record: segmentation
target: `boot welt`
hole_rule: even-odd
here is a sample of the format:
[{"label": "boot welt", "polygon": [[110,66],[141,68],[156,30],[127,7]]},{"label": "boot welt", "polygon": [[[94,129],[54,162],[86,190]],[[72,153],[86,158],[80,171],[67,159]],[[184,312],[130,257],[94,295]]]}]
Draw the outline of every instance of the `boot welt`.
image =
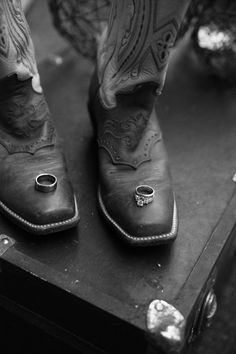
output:
[{"label": "boot welt", "polygon": [[77,203],[75,195],[74,196],[75,209],[75,213],[72,218],[57,222],[53,223],[45,224],[36,224],[32,223],[24,218],[13,211],[8,207],[1,201],[0,202],[0,212],[2,212],[6,217],[19,226],[28,232],[31,233],[39,235],[45,235],[47,234],[59,232],[77,225],[78,222],[80,218],[79,215]]},{"label": "boot welt", "polygon": [[147,246],[165,244],[174,241],[177,235],[178,227],[178,219],[176,202],[174,200],[174,207],[173,214],[171,231],[168,233],[159,235],[145,236],[133,236],[129,234],[124,230],[122,228],[109,214],[104,204],[102,199],[100,187],[98,189],[98,200],[100,208],[103,214],[108,221],[116,230],[123,239],[130,244],[134,246],[143,246],[141,247]]}]

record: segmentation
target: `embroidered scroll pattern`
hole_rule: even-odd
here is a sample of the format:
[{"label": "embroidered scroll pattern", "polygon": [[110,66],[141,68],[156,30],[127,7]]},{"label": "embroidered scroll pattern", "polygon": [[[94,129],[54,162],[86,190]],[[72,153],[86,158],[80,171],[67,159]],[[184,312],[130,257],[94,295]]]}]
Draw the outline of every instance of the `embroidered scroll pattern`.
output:
[{"label": "embroidered scroll pattern", "polygon": [[101,85],[100,94],[104,104],[107,108],[111,108],[115,106],[115,93],[132,89],[135,85],[146,82],[155,82],[160,89],[162,88],[170,50],[174,44],[179,25],[175,18],[171,18],[159,21],[157,7],[160,1],[156,0],[117,0],[115,9],[117,13],[111,13],[113,28],[109,28],[109,33],[104,44],[103,50],[99,51],[98,61],[100,74],[99,76]]},{"label": "embroidered scroll pattern", "polygon": [[0,3],[0,56],[2,56],[6,58],[8,57],[9,49],[9,39],[6,22],[3,9],[1,2]]},{"label": "embroidered scroll pattern", "polygon": [[36,62],[35,62],[33,45],[30,36],[30,32],[23,13],[20,0],[0,0],[0,55],[7,59],[11,53],[10,52],[16,53],[16,61],[18,65],[23,65],[27,71],[31,73],[32,75],[37,74]]},{"label": "embroidered scroll pattern", "polygon": [[160,133],[149,126],[149,117],[145,114],[140,112],[133,116],[129,116],[126,120],[110,119],[105,123],[101,134],[99,134],[98,145],[106,150],[109,154],[114,164],[122,164],[130,166],[135,169],[144,162],[150,160],[151,148],[161,138]]},{"label": "embroidered scroll pattern", "polygon": [[10,100],[4,104],[1,103],[0,114],[2,118],[1,122],[0,137],[0,144],[4,146],[8,151],[10,153],[25,152],[33,154],[42,147],[54,145],[55,141],[55,129],[50,118],[50,114],[45,99],[41,94],[36,100],[31,100],[28,102],[21,102]]},{"label": "embroidered scroll pattern", "polygon": [[45,100],[43,96],[35,102],[17,102],[17,100],[12,99],[6,104],[1,106],[0,111],[1,116],[4,123],[5,128],[11,135],[24,138],[28,138],[41,127],[48,118],[49,114],[48,108]]},{"label": "embroidered scroll pattern", "polygon": [[55,142],[55,129],[50,117],[50,115],[48,107],[44,97],[42,94],[35,94],[31,87],[30,79],[28,82],[21,82],[21,87],[16,79],[10,78],[12,81],[12,87],[18,85],[14,93],[12,91],[9,97],[6,93],[4,97],[0,97],[0,144],[4,146],[8,151],[9,153],[24,152],[33,154],[39,149],[46,146],[52,146]]}]

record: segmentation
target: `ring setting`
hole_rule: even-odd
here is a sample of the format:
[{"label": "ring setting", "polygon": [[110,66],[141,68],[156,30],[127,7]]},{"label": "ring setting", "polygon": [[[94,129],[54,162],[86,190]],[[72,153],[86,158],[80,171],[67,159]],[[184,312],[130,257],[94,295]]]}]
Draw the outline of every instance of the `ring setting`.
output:
[{"label": "ring setting", "polygon": [[136,187],[135,192],[135,198],[137,205],[137,206],[142,207],[149,204],[153,201],[155,193],[154,189],[150,186],[146,185],[140,185]]},{"label": "ring setting", "polygon": [[38,191],[46,193],[52,192],[56,190],[57,186],[57,177],[52,174],[48,174],[44,173],[46,174],[41,174],[36,177],[35,180],[35,189]]}]

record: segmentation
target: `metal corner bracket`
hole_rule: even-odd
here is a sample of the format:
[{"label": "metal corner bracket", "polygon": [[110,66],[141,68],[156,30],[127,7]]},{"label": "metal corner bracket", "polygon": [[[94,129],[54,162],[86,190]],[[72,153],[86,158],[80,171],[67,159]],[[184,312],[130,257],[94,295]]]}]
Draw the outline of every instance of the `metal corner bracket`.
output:
[{"label": "metal corner bracket", "polygon": [[15,240],[4,234],[0,234],[0,257],[11,247],[15,244]]},{"label": "metal corner bracket", "polygon": [[185,328],[186,322],[182,314],[173,306],[163,300],[155,300],[150,303],[147,313],[147,335],[151,346],[155,348],[159,348],[168,353],[179,353],[184,345],[185,332]]}]

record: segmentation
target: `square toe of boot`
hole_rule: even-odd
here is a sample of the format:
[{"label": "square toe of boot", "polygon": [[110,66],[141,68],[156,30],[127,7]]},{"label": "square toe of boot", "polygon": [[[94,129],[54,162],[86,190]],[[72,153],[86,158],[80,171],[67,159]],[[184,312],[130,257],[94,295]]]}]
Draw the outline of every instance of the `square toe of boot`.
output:
[{"label": "square toe of boot", "polygon": [[112,201],[110,200],[104,205],[107,213],[112,219],[123,231],[132,236],[138,237],[153,236],[168,234],[172,231],[174,214],[174,200],[173,193],[166,191],[162,191],[157,198],[151,203],[142,207],[138,207],[134,199],[130,200],[120,198]]}]

